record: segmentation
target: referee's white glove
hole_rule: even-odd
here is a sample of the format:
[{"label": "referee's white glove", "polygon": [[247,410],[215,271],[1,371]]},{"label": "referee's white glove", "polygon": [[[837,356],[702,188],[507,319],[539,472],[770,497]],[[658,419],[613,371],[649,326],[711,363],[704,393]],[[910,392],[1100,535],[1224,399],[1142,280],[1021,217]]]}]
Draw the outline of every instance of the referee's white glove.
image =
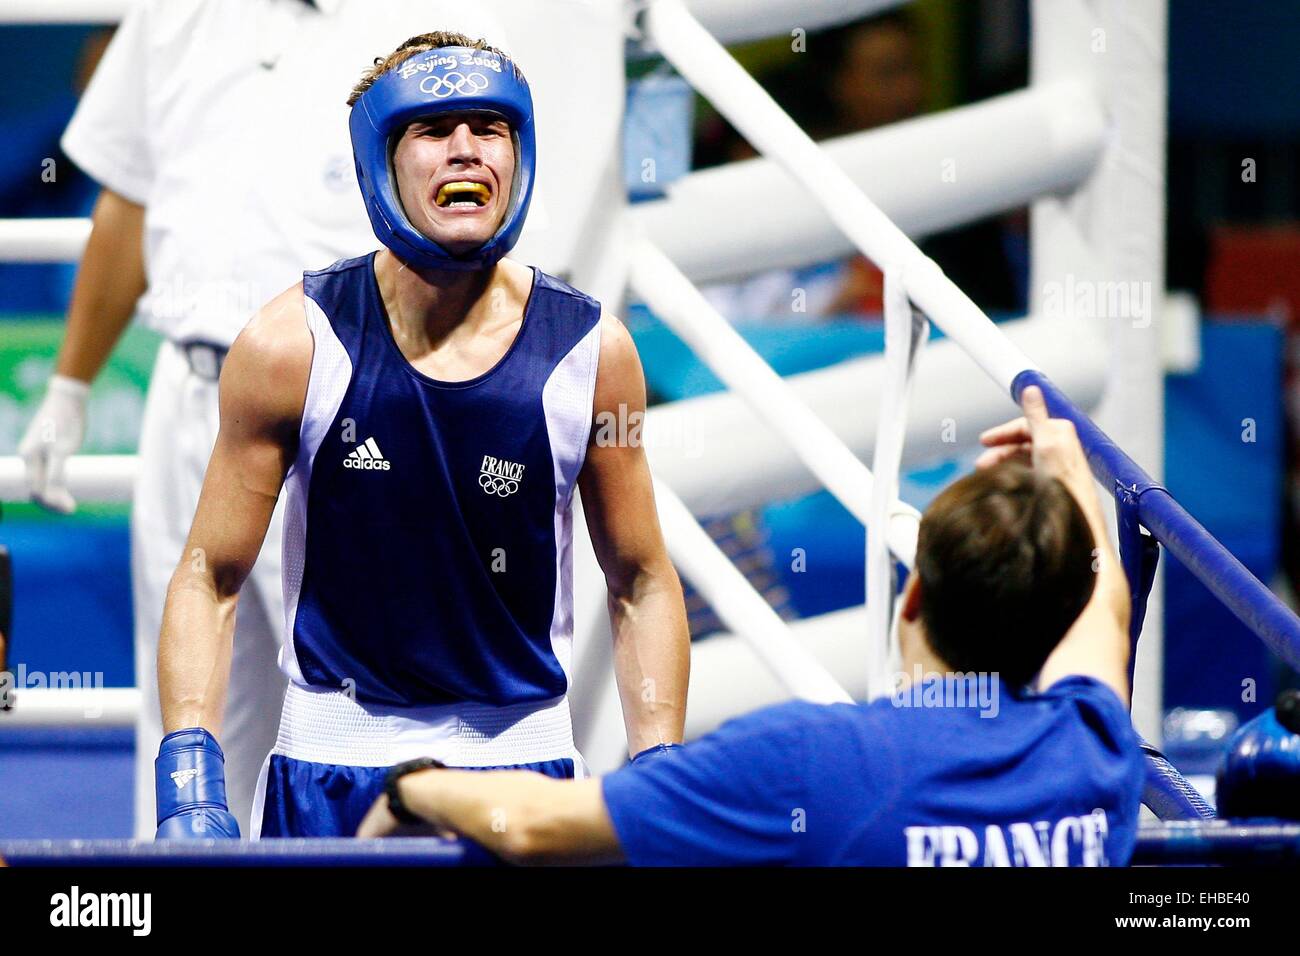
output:
[{"label": "referee's white glove", "polygon": [[43,400],[18,447],[19,454],[25,462],[26,475],[32,500],[53,511],[70,515],[77,505],[65,484],[65,467],[68,458],[80,449],[84,438],[89,385],[77,379],[56,374],[51,377]]}]

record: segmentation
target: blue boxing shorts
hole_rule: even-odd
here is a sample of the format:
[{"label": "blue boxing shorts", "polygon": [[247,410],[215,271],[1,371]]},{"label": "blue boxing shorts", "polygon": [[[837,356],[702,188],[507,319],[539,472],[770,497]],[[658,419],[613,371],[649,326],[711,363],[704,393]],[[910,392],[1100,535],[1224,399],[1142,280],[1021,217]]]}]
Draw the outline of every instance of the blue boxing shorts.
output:
[{"label": "blue boxing shorts", "polygon": [[478,770],[521,769],[565,779],[587,777],[586,766],[574,745],[566,697],[549,701],[500,707],[470,703],[418,708],[388,708],[359,703],[341,691],[289,684],[276,744],[264,763],[257,790],[249,833],[251,838],[352,836],[381,792],[390,766],[418,757],[434,757],[449,767]]}]

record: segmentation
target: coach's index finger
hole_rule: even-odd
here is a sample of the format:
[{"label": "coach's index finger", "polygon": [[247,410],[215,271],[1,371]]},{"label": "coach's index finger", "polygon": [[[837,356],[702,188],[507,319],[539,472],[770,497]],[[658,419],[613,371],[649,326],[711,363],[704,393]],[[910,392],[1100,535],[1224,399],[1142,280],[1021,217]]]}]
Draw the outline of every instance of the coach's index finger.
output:
[{"label": "coach's index finger", "polygon": [[1021,404],[1031,428],[1035,425],[1048,421],[1050,417],[1041,389],[1036,386],[1028,386],[1022,391]]}]

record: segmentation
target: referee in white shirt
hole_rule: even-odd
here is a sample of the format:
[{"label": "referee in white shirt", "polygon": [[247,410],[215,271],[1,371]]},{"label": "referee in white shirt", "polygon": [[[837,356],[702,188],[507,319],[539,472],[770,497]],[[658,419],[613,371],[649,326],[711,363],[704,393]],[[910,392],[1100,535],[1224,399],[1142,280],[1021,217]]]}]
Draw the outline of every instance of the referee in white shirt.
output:
[{"label": "referee in white shirt", "polygon": [[[539,171],[529,223],[518,246],[524,260],[610,296],[584,269],[597,269],[592,251],[609,247],[624,195],[617,162],[622,103],[621,35],[609,23],[621,17],[620,4],[567,0],[522,4],[507,0],[470,4],[439,0],[142,0],[128,10],[62,140],[64,152],[103,187],[70,304],[67,329],[45,398],[20,445],[34,499],[54,510],[70,513],[76,506],[63,481],[64,464],[83,441],[87,392],[137,308],[143,322],[163,335],[145,406],[131,524],[136,681],[143,695],[136,736],[135,832],[150,839],[156,827],[153,762],[162,735],[155,662],[166,589],[186,540],[219,424],[217,379],[227,348],[259,306],[299,280],[303,271],[370,250],[374,239],[353,173],[346,100],[356,76],[407,37],[442,28],[486,36],[513,50],[530,76],[557,72],[535,104],[547,155],[579,155],[594,177],[587,191],[559,190],[570,170]],[[281,587],[281,507],[277,507],[264,546],[239,599],[223,738],[229,807],[246,834],[260,764],[275,743],[285,683],[276,663],[285,626]],[[562,45],[583,50],[583,57],[553,55]],[[548,213],[550,195],[562,202],[563,217]]]}]

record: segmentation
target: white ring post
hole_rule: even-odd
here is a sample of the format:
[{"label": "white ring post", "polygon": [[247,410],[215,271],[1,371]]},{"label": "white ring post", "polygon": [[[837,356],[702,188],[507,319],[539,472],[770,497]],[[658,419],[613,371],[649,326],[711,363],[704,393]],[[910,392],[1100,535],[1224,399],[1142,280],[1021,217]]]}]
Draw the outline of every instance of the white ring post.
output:
[{"label": "white ring post", "polygon": [[[1049,88],[1065,79],[1092,83],[1108,107],[1105,147],[1093,175],[1069,195],[1044,195],[1031,207],[1031,311],[1064,331],[1068,324],[1089,326],[1108,347],[1105,396],[1094,417],[1099,427],[1157,482],[1162,479],[1164,460],[1164,350],[1162,346],[1164,267],[1167,5],[1165,0],[1033,0],[1031,11],[1032,41],[1031,88]],[[1149,598],[1135,669],[1132,713],[1135,726],[1149,741],[1161,740],[1163,711],[1163,573],[1158,574]]]}]

